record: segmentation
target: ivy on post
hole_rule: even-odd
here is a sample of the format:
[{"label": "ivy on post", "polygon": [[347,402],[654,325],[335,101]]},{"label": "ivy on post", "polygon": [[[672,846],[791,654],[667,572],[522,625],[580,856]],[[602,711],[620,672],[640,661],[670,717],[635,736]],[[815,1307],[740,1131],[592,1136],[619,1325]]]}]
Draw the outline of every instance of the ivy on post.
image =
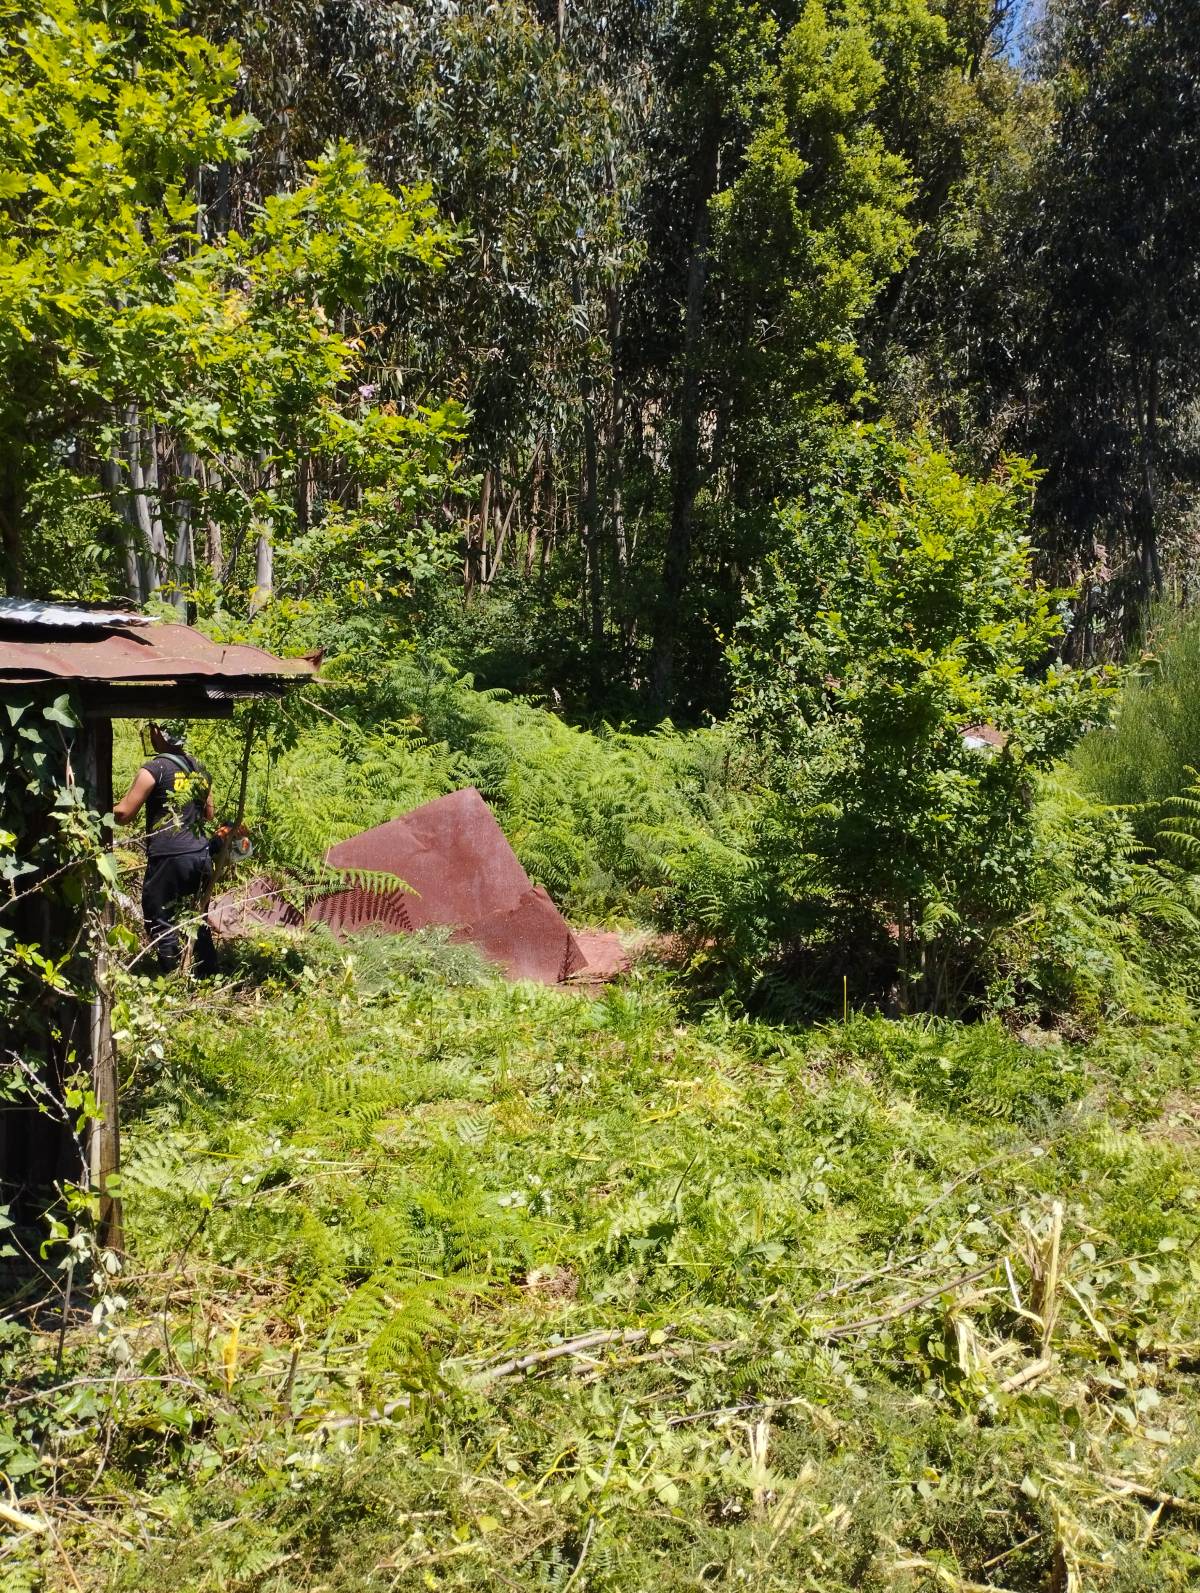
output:
[{"label": "ivy on post", "polygon": [[103,868],[102,828],[97,810],[100,771],[78,705],[69,693],[50,694],[33,686],[0,687],[3,704],[0,863],[6,898],[0,903],[0,988],[8,1014],[4,1052],[0,1141],[5,1189],[33,1217],[50,1205],[55,1187],[87,1183],[87,1164],[75,1134],[74,1102],[90,1113],[94,1091],[80,1089],[77,1079],[93,1062],[90,1012],[94,996],[93,927],[103,913],[113,867]]}]

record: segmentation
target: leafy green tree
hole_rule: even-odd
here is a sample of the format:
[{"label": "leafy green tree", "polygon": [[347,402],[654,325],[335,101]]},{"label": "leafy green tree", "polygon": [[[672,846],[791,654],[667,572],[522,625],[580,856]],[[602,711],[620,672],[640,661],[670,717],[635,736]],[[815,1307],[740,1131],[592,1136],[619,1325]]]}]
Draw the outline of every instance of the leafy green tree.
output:
[{"label": "leafy green tree", "polygon": [[46,6],[3,0],[0,65],[0,512],[8,586],[21,591],[30,535],[24,512],[30,483],[56,473],[99,477],[132,526],[125,553],[128,588],[135,597],[196,578],[195,527],[205,526],[218,579],[260,602],[274,591],[274,546],[294,542],[298,568],[323,558],[330,575],[394,591],[436,540],[420,529],[420,504],[445,481],[447,453],[462,418],[453,404],[406,415],[372,401],[373,387],[361,377],[365,346],[357,320],[378,283],[440,265],[450,245],[424,189],[395,196],[369,178],[361,159],[345,144],[330,146],[295,190],[270,196],[248,216],[245,230],[207,241],[193,193],[196,169],[243,158],[254,124],[229,112],[237,56],[187,33],[179,0],[51,0]]},{"label": "leafy green tree", "polygon": [[998,456],[1012,427],[1013,405],[994,362],[1005,337],[1011,341],[1021,322],[1023,285],[1013,254],[1013,231],[1029,221],[1028,207],[1037,201],[1029,177],[1054,129],[1053,96],[1048,84],[1023,69],[1013,55],[1013,7],[1004,0],[965,0],[941,7],[942,34],[901,56],[887,56],[878,112],[886,135],[908,160],[915,192],[908,216],[918,230],[908,261],[875,302],[861,336],[876,399],[900,425],[933,425],[986,470]]},{"label": "leafy green tree", "polygon": [[1074,657],[1119,653],[1143,620],[1145,600],[1167,587],[1182,596],[1190,584],[1194,542],[1194,487],[1200,467],[1194,427],[1200,330],[1200,276],[1193,242],[1200,219],[1192,173],[1200,151],[1200,27],[1196,6],[1172,0],[1150,6],[1051,0],[1018,65],[991,50],[973,75],[949,76],[928,121],[959,127],[959,157],[942,208],[926,220],[926,233],[899,289],[872,330],[872,370],[894,416],[932,420],[986,468],[1005,449],[1035,456],[1042,469],[1034,516],[1042,568],[1080,588],[1075,620],[1063,646]]},{"label": "leafy green tree", "polygon": [[1105,688],[1097,676],[1045,665],[1063,626],[1058,596],[1033,580],[1027,528],[1034,476],[1028,465],[1013,459],[989,482],[969,481],[926,440],[904,443],[887,429],[852,428],[832,445],[828,476],[785,514],[783,542],[763,572],[727,653],[737,686],[740,722],[765,755],[765,771],[779,804],[776,816],[837,914],[871,904],[896,937],[902,996],[934,1008],[947,1005],[991,927],[1011,918],[1027,901],[1034,865],[1030,778],[1056,761],[1099,712]]},{"label": "leafy green tree", "polygon": [[[537,637],[542,677],[605,701],[616,679],[685,714],[718,704],[720,662],[712,627],[729,623],[769,533],[771,500],[795,489],[796,436],[826,405],[846,403],[862,383],[854,330],[908,248],[908,183],[886,124],[903,85],[923,83],[948,52],[946,23],[925,0],[877,0],[848,8],[798,0],[704,0],[617,10],[591,0],[566,8],[471,1],[449,9],[421,0],[402,14],[370,0],[333,12],[266,0],[245,8],[211,0],[199,12],[214,37],[237,36],[250,69],[242,100],[266,126],[258,157],[232,183],[264,186],[309,156],[332,131],[349,129],[386,181],[427,180],[467,238],[448,271],[375,298],[391,356],[380,375],[388,396],[412,397],[445,371],[471,411],[467,451],[480,493],[464,524],[464,586],[492,590],[497,572],[513,572],[506,596],[538,574],[533,596],[521,599],[523,638]],[[686,646],[690,667],[673,688],[675,653]]]},{"label": "leafy green tree", "polygon": [[[883,78],[871,13],[857,6],[743,4],[741,0],[685,0],[665,36],[667,90],[658,107],[661,140],[646,201],[648,246],[642,343],[663,373],[672,462],[649,687],[660,709],[675,700],[675,662],[690,599],[698,531],[711,502],[718,579],[725,583],[761,551],[736,533],[785,483],[784,461],[794,457],[796,430],[836,396],[852,396],[862,374],[853,328],[905,254],[911,234],[903,215],[909,194],[903,162],[888,150],[872,116]],[[935,26],[923,5],[911,11]]]},{"label": "leafy green tree", "polygon": [[394,7],[369,1],[332,11],[273,0],[242,5],[206,0],[198,14],[210,36],[236,38],[248,69],[240,97],[265,127],[254,159],[233,172],[222,197],[231,213],[276,181],[277,170],[297,170],[333,136],[351,136],[388,184],[432,184],[441,210],[458,224],[460,246],[443,272],[380,287],[372,303],[383,332],[379,381],[386,397],[408,402],[449,385],[469,410],[465,453],[478,488],[463,520],[464,584],[468,596],[491,589],[502,572],[544,564],[548,542],[573,565],[580,550],[585,568],[571,608],[582,622],[580,639],[596,637],[627,566],[620,487],[622,408],[616,369],[622,290],[637,244],[622,215],[642,169],[632,111],[648,91],[643,72],[624,73],[650,24],[637,12],[614,16],[594,3],[572,7],[568,17],[520,2],[500,8],[474,0],[454,8],[419,0],[398,23]]}]

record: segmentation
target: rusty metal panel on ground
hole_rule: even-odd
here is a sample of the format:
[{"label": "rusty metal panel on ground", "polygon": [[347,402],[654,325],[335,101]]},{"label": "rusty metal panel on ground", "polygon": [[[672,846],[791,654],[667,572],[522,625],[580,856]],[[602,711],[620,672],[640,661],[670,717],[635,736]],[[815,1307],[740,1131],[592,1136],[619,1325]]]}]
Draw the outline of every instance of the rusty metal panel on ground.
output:
[{"label": "rusty metal panel on ground", "polygon": [[347,887],[339,887],[320,893],[308,905],[305,916],[305,923],[321,922],[335,934],[359,933],[372,927],[398,933],[409,933],[414,927],[408,909],[409,894],[402,886],[370,885],[354,885]]},{"label": "rusty metal panel on ground", "polygon": [[468,787],[426,804],[401,817],[361,833],[330,848],[325,859],[335,869],[390,873],[404,880],[414,892],[408,909],[414,929],[430,924],[470,925],[530,891],[533,885],[478,790]]},{"label": "rusty metal panel on ground", "polygon": [[453,939],[472,942],[491,960],[503,966],[510,978],[535,980],[544,983],[554,983],[566,980],[583,967],[584,960],[573,934],[550,897],[541,887],[532,887],[515,900],[507,903],[455,933]]},{"label": "rusty metal panel on ground", "polygon": [[584,958],[567,923],[544,890],[533,885],[478,790],[470,786],[429,803],[401,817],[333,846],[327,854],[327,862],[338,869],[393,874],[411,888],[403,902],[412,929],[439,924],[456,930],[455,938],[473,942],[512,976],[556,984],[584,966]]},{"label": "rusty metal panel on ground", "polygon": [[225,936],[250,933],[257,928],[279,927],[300,928],[305,924],[305,915],[286,899],[281,889],[265,875],[255,877],[213,899],[208,908],[208,923],[215,932]]},{"label": "rusty metal panel on ground", "polygon": [[[630,964],[618,934],[598,930],[575,935],[544,888],[532,884],[487,805],[475,789],[469,787],[332,847],[326,858],[336,868],[376,876],[316,891],[300,911],[268,877],[258,876],[212,902],[209,923],[219,934],[244,934],[268,926],[298,928],[321,922],[337,936],[373,929],[399,934],[434,925],[451,928],[455,942],[474,944],[513,979],[528,979],[550,984],[568,981],[601,983],[627,970]],[[379,874],[394,874],[403,882],[391,887]]]},{"label": "rusty metal panel on ground", "polygon": [[573,975],[578,982],[603,983],[612,980],[630,970],[631,960],[620,935],[614,931],[596,930],[575,930],[575,939],[584,958],[584,966]]}]

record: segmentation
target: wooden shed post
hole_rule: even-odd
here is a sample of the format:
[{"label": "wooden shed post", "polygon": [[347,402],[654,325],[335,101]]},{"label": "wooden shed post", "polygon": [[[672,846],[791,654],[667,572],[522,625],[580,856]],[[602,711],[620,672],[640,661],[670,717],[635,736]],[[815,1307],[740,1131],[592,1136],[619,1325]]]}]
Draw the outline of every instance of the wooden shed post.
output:
[{"label": "wooden shed post", "polygon": [[[25,698],[69,691],[83,717],[70,749],[72,777],[86,789],[90,807],[103,816],[112,810],[112,719],[117,718],[230,718],[236,698],[281,697],[288,688],[317,675],[313,661],[281,659],[249,645],[217,643],[190,627],[159,622],[137,612],[0,597],[0,694]],[[41,1201],[57,1183],[82,1179],[99,1198],[99,1238],[114,1249],[123,1247],[121,1203],[109,1185],[119,1168],[118,1078],[111,1015],[113,965],[107,932],[113,922],[111,906],[102,917],[96,944],[80,948],[78,906],[59,889],[45,894],[28,887],[10,922],[20,925],[22,941],[90,959],[78,998],[58,1005],[64,1019],[58,1036],[31,1021],[31,1044],[40,1051],[48,1089],[61,1111],[51,1118],[30,1099],[0,1106],[0,1196],[10,1188],[28,1205],[29,1190]],[[62,1093],[66,1063],[89,1070],[98,1114],[81,1149]]]},{"label": "wooden shed post", "polygon": [[[99,1195],[98,1237],[101,1244],[115,1250],[123,1250],[123,1221],[120,1198],[108,1192],[108,1179],[119,1172],[120,1158],[119,1097],[116,1053],[111,1027],[111,997],[108,980],[107,947],[102,943],[95,954],[95,993],[92,1000],[89,1025],[91,1046],[92,1088],[99,1116],[89,1126],[88,1157],[89,1182]],[[112,924],[112,908],[105,907],[104,928]]]},{"label": "wooden shed post", "polygon": [[[91,1084],[98,1115],[88,1126],[87,1159],[88,1184],[99,1196],[98,1240],[103,1246],[118,1250],[123,1249],[123,1225],[120,1199],[107,1191],[108,1179],[120,1171],[119,1095],[116,1051],[112,1035],[110,971],[107,932],[114,923],[113,906],[106,901],[98,926],[98,940],[93,952],[92,993],[88,1023]],[[85,718],[80,745],[82,774],[93,810],[103,815],[112,810],[113,727],[109,717]],[[111,847],[111,831],[104,839],[105,848]]]}]

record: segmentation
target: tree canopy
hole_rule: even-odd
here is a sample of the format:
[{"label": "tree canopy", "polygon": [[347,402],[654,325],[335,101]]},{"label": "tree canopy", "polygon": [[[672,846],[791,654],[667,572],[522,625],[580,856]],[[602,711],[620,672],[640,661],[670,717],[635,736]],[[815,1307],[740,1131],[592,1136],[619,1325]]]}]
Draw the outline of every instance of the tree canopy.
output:
[{"label": "tree canopy", "polygon": [[[93,472],[108,490],[108,506],[130,523],[108,527],[132,597],[210,580],[270,596],[274,546],[295,540],[298,560],[346,555],[345,540],[368,539],[355,549],[356,577],[392,584],[430,558],[437,535],[416,538],[421,502],[441,473],[461,420],[453,403],[402,415],[375,402],[360,319],[380,284],[441,266],[453,244],[423,188],[391,195],[347,144],[333,144],[310,164],[301,187],[264,197],[242,230],[207,239],[194,191],[197,168],[244,159],[255,122],[230,110],[237,56],[187,32],[174,2],[111,7],[63,1],[48,8],[7,5],[0,80],[4,161],[0,281],[3,410],[0,414],[0,510],[10,591],[22,591],[26,578],[29,500],[48,495],[48,476],[66,493],[66,514]],[[197,557],[197,527],[208,528],[208,557]]]}]

